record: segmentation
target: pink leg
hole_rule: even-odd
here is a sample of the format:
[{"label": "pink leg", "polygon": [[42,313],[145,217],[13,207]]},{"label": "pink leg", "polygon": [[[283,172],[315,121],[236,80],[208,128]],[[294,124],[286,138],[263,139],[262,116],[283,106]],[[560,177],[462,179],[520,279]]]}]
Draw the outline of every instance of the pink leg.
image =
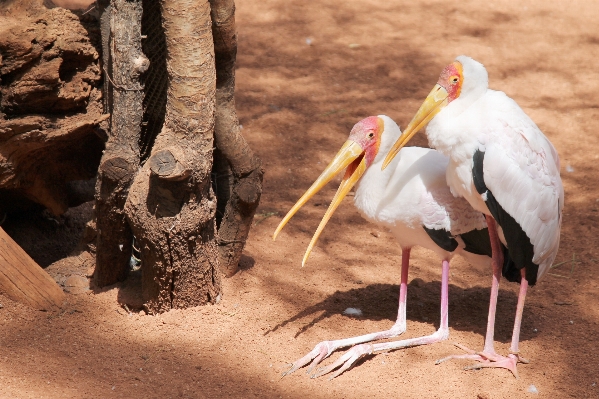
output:
[{"label": "pink leg", "polygon": [[511,345],[510,350],[510,354],[506,357],[500,357],[496,359],[489,359],[493,361],[466,367],[469,369],[492,368],[505,368],[511,371],[516,378],[518,378],[517,365],[518,362],[529,363],[529,360],[520,356],[518,348],[519,344],[519,338],[522,316],[528,284],[528,282],[525,277],[525,269],[521,269],[521,283],[518,300]]},{"label": "pink leg", "polygon": [[522,316],[528,287],[528,282],[525,275],[525,269],[521,269],[521,280],[516,313],[513,332],[511,345],[510,349],[510,353],[518,357],[518,361],[525,363],[529,363],[529,360],[519,356],[519,337],[520,333]]},{"label": "pink leg", "polygon": [[483,353],[492,356],[497,355],[494,349],[494,328],[499,284],[503,263],[503,255],[497,231],[495,220],[490,216],[486,216],[489,234],[491,242],[492,252],[492,263],[493,275],[487,325],[487,329],[484,346]]},{"label": "pink leg", "polygon": [[330,341],[323,341],[316,345],[312,351],[292,364],[290,369],[283,373],[283,376],[290,374],[311,362],[311,363],[306,373],[310,373],[314,368],[318,364],[329,356],[336,350],[340,348],[377,340],[391,338],[402,334],[406,329],[406,315],[407,285],[409,264],[410,252],[410,248],[402,249],[402,255],[401,278],[399,299],[398,314],[395,324],[388,330],[345,339]]},{"label": "pink leg", "polygon": [[409,265],[409,261],[411,249],[412,248],[402,249],[402,261],[401,274],[400,289],[399,298],[398,313],[395,325],[399,327],[404,333],[407,327],[406,324],[407,294],[407,285]]},{"label": "pink leg", "polygon": [[449,262],[445,259],[442,264],[441,299],[441,317],[439,329],[434,333],[428,336],[413,338],[404,340],[385,343],[371,344],[363,344],[355,346],[348,351],[335,362],[329,366],[318,371],[312,378],[316,378],[329,373],[338,368],[339,368],[331,377],[331,379],[336,377],[352,366],[357,360],[366,355],[372,354],[416,346],[430,344],[447,339],[449,335],[448,322],[448,298]]},{"label": "pink leg", "polygon": [[[505,368],[511,371],[516,378],[518,378],[516,363],[520,361],[527,363],[527,360],[516,355],[510,355],[506,357],[497,354],[494,349],[494,329],[499,282],[503,263],[503,256],[497,231],[495,220],[491,216],[486,216],[492,248],[492,257],[493,277],[488,317],[487,329],[483,351],[478,353],[460,344],[455,345],[469,353],[465,355],[454,355],[438,360],[436,364],[452,359],[473,359],[482,363],[465,368],[467,369],[478,369],[486,367]],[[525,296],[528,283],[524,277],[524,270],[522,270],[522,280],[514,329],[514,335],[512,341],[512,352],[518,350],[518,346],[520,325]],[[522,292],[524,295],[521,299]]]}]

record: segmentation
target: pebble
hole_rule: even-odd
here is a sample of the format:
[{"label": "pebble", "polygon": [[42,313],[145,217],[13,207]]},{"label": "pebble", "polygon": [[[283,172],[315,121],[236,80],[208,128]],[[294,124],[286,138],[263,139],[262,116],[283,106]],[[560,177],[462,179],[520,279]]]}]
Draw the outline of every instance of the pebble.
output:
[{"label": "pebble", "polygon": [[569,324],[573,325],[571,324],[574,324],[574,322],[575,321],[571,320],[570,319]]},{"label": "pebble", "polygon": [[362,316],[362,311],[359,309],[350,307],[350,308],[345,309],[343,312],[343,314],[351,316]]},{"label": "pebble", "polygon": [[569,164],[566,166],[566,170],[569,174],[570,173],[574,172],[574,168],[570,165]]},{"label": "pebble", "polygon": [[529,393],[538,394],[539,392],[535,385],[533,385],[531,384],[528,388],[528,390],[527,390]]}]

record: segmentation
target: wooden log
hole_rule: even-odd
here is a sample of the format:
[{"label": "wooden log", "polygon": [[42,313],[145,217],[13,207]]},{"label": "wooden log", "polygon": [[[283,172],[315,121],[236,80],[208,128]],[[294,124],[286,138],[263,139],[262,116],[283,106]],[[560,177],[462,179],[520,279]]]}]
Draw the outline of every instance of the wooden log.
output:
[{"label": "wooden log", "polygon": [[39,310],[53,310],[61,307],[66,298],[64,293],[58,285],[15,241],[0,227],[0,292],[13,300],[27,305]]},{"label": "wooden log", "polygon": [[25,9],[23,4],[33,2],[18,2],[20,10],[0,18],[0,213],[24,210],[35,203],[40,204],[56,215],[62,215],[76,199],[70,198],[68,186],[70,182],[95,178],[104,146],[107,115],[102,115],[100,90],[102,78],[99,62],[99,51],[94,47],[95,35],[93,25],[80,19],[70,11],[59,8],[48,10],[40,6],[38,10]]}]

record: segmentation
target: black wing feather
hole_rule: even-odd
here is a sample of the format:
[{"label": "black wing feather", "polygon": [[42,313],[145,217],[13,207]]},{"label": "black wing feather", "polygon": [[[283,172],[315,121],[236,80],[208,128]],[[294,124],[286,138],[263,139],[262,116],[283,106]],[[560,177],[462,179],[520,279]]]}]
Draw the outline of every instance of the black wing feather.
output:
[{"label": "black wing feather", "polygon": [[478,194],[487,194],[486,204],[491,214],[502,229],[507,245],[509,256],[509,262],[504,261],[502,273],[505,278],[509,281],[516,282],[520,282],[520,270],[526,267],[526,278],[531,286],[536,284],[538,269],[538,265],[532,262],[534,254],[534,248],[529,238],[522,228],[514,218],[502,208],[484,182],[484,176],[483,167],[485,152],[477,150],[473,157],[473,181]]}]

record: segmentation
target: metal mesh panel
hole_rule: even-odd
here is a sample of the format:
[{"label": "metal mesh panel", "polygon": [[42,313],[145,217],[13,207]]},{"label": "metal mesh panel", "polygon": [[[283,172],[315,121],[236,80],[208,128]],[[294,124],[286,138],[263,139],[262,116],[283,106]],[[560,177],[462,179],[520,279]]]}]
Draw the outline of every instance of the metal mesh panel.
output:
[{"label": "metal mesh panel", "polygon": [[166,110],[168,78],[166,63],[167,52],[165,35],[162,26],[160,2],[156,0],[143,0],[142,33],[146,37],[142,42],[142,49],[150,61],[150,66],[144,77],[145,90],[143,102],[143,114],[140,139],[141,162],[143,163],[149,156],[156,137],[160,132],[164,123]]}]

